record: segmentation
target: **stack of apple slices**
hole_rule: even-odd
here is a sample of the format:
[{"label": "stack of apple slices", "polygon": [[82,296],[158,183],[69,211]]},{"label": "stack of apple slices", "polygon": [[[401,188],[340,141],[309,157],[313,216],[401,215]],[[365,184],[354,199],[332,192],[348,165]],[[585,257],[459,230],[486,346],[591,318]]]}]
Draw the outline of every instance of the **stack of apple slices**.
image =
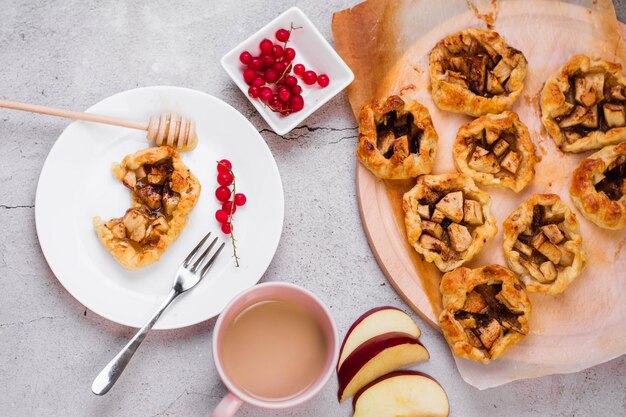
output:
[{"label": "stack of apple slices", "polygon": [[414,321],[405,312],[393,307],[380,307],[368,311],[356,320],[347,333],[340,351],[337,369],[339,384],[338,398],[340,402],[354,395],[354,417],[365,417],[422,416],[443,417],[448,416],[449,405],[446,393],[435,380],[422,373],[410,371],[396,371],[407,365],[429,359],[429,354],[425,347],[419,342],[420,330]]}]

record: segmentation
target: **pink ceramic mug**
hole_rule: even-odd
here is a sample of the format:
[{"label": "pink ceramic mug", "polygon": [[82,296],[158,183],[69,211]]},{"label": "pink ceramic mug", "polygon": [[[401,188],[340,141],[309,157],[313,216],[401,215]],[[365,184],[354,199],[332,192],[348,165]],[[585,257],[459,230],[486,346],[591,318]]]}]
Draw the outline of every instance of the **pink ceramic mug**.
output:
[{"label": "pink ceramic mug", "polygon": [[[312,293],[298,286],[292,284],[279,282],[270,282],[257,285],[239,294],[228,304],[219,317],[216,323],[213,334],[213,357],[216,368],[223,382],[229,391],[212,413],[212,417],[228,417],[233,416],[244,402],[260,408],[271,409],[280,409],[294,407],[307,401],[319,393],[332,374],[338,358],[339,349],[337,328],[328,308]],[[294,302],[306,308],[316,318],[324,333],[327,349],[324,367],[318,378],[308,389],[294,397],[285,400],[271,401],[262,400],[248,395],[236,386],[224,371],[221,356],[222,339],[225,330],[238,315],[242,311],[249,306],[264,300],[282,300]]]}]

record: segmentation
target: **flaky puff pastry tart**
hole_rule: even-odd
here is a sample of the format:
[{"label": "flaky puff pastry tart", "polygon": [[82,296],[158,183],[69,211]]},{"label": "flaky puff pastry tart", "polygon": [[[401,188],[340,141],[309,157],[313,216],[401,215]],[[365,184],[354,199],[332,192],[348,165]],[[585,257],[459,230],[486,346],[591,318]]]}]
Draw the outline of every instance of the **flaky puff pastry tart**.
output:
[{"label": "flaky puff pastry tart", "polygon": [[491,265],[473,269],[462,267],[443,275],[440,285],[442,297],[443,310],[439,317],[439,322],[445,338],[455,355],[469,359],[482,362],[486,364],[502,355],[507,349],[528,334],[531,304],[523,285],[512,271],[499,265]]},{"label": "flaky puff pastry tart", "polygon": [[377,177],[385,179],[404,179],[413,178],[419,175],[431,172],[437,148],[438,136],[433,126],[429,111],[426,107],[413,100],[395,95],[389,97],[383,101],[376,100],[363,106],[359,116],[359,141],[356,153],[359,161]]},{"label": "flaky puff pastry tart", "polygon": [[474,28],[468,28],[445,38],[435,45],[430,54],[429,70],[434,102],[440,109],[475,116],[479,116],[490,113],[499,113],[512,106],[521,94],[527,70],[527,62],[522,52],[509,46],[498,33]]},{"label": "flaky puff pastry tart", "polygon": [[626,140],[626,80],[621,72],[621,65],[582,55],[577,55],[570,58],[564,66],[547,80],[542,91],[540,100],[543,125],[556,144],[565,152],[581,152],[599,148]]},{"label": "flaky puff pastry tart", "polygon": [[576,215],[561,201],[559,195],[549,194],[535,194],[514,211],[504,222],[504,236],[503,245],[504,255],[510,268],[519,275],[529,292],[556,294],[563,292],[569,284],[577,278],[585,267],[587,262],[587,257],[583,244]]},{"label": "flaky puff pastry tart", "polygon": [[457,173],[450,173],[438,175],[425,175],[418,178],[415,186],[403,196],[403,209],[405,213],[405,221],[408,243],[429,262],[433,262],[443,272],[450,271],[471,260],[482,248],[487,240],[497,233],[496,221],[490,211],[491,199],[489,195],[477,187],[471,178]]},{"label": "flaky puff pastry tart", "polygon": [[453,146],[453,155],[456,167],[460,172],[469,176],[481,184],[501,186],[509,188],[516,192],[521,191],[534,177],[534,166],[536,162],[535,151],[535,146],[531,139],[527,128],[520,120],[516,113],[506,110],[499,114],[490,114],[482,116],[460,127]]},{"label": "flaky puff pastry tart", "polygon": [[149,148],[127,156],[118,164],[114,165],[112,172],[128,188],[132,191],[131,206],[121,218],[115,218],[105,222],[99,217],[93,218],[93,224],[100,241],[120,264],[127,269],[136,269],[156,262],[171,243],[176,240],[185,226],[187,218],[197,201],[201,188],[199,181],[182,162],[177,151],[167,146]]},{"label": "flaky puff pastry tart", "polygon": [[626,227],[626,141],[616,145],[606,147],[585,159],[574,172],[570,189],[571,198],[575,205],[587,219],[599,226],[608,229],[620,229]]}]

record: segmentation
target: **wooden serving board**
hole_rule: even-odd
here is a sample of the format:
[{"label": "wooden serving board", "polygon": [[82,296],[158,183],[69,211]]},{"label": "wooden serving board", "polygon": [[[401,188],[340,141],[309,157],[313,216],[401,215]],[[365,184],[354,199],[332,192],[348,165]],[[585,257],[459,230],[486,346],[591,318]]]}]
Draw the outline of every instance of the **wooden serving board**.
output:
[{"label": "wooden serving board", "polygon": [[[495,29],[503,35],[509,44],[523,51],[529,62],[529,71],[523,95],[512,108],[529,128],[541,160],[536,167],[536,176],[532,183],[519,194],[501,188],[480,186],[492,196],[492,210],[497,220],[499,233],[486,244],[480,255],[466,266],[474,267],[491,263],[506,265],[502,253],[502,222],[514,208],[534,193],[558,193],[568,206],[573,207],[568,194],[571,172],[588,153],[580,155],[564,154],[558,150],[541,125],[539,111],[538,96],[545,78],[560,67],[570,55],[578,53],[593,54],[611,60],[618,60],[612,47],[594,40],[593,29],[584,30],[587,10],[582,7],[553,2],[540,3],[531,7],[516,5],[501,10]],[[377,178],[358,162],[356,172],[356,185],[362,223],[373,253],[391,285],[412,309],[437,329],[441,305],[439,283],[442,275],[434,265],[424,261],[407,242],[401,205],[402,195],[414,185],[414,180],[400,181],[384,181]],[[381,97],[409,89],[411,96],[429,108],[436,129],[439,135],[439,147],[433,174],[454,171],[451,148],[459,126],[472,120],[468,117],[441,111],[433,103],[429,90],[428,69],[428,54],[437,41],[449,34],[470,26],[476,26],[477,22],[472,13],[468,12],[439,25],[418,40],[403,57],[379,90]],[[575,302],[571,299],[585,293],[585,283],[609,275],[623,278],[626,265],[626,231],[606,231],[598,228],[576,211],[579,220],[589,258],[587,269],[572,286],[577,289],[568,289],[571,297],[556,296],[551,300],[542,295],[532,295],[534,313],[571,308]],[[563,317],[538,321],[537,334],[556,326]],[[621,37],[626,36],[626,25],[620,24]],[[520,15],[524,20],[524,24],[520,24]]]}]

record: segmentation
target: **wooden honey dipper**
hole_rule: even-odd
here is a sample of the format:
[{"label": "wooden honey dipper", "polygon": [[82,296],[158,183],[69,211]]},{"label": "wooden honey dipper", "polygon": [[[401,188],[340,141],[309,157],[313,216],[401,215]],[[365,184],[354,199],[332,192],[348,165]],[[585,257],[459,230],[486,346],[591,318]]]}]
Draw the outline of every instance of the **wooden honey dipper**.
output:
[{"label": "wooden honey dipper", "polygon": [[72,119],[82,120],[125,127],[134,129],[147,131],[147,140],[155,142],[158,146],[167,145],[182,150],[191,150],[195,147],[197,140],[194,122],[177,114],[163,114],[159,116],[151,116],[148,123],[136,122],[99,115],[37,105],[4,100],[0,100],[0,108],[6,108],[49,115]]}]

